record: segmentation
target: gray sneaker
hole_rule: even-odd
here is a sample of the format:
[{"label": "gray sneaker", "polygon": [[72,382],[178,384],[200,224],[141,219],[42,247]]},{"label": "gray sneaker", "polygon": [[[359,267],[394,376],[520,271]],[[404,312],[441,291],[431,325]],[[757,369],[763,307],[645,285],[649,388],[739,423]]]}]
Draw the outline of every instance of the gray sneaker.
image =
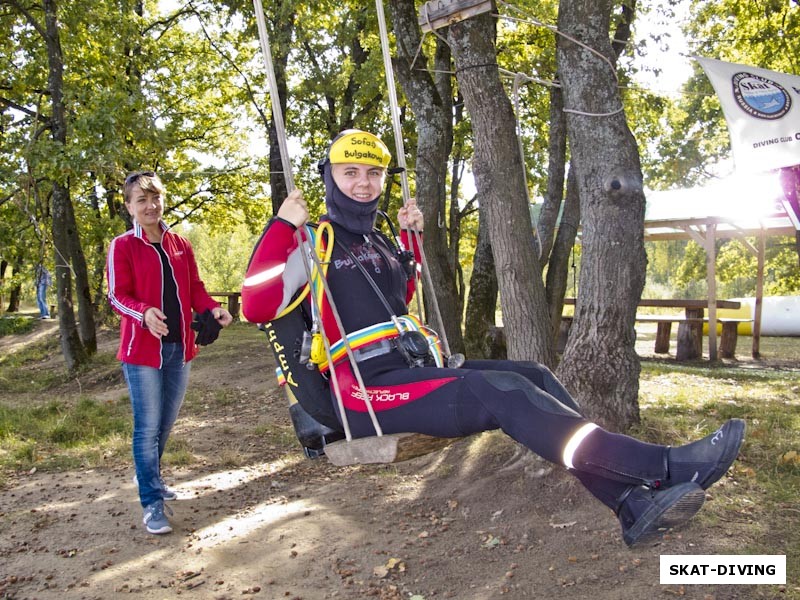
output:
[{"label": "gray sneaker", "polygon": [[165,514],[165,510],[171,517],[173,513],[171,509],[165,505],[163,500],[158,500],[144,508],[143,522],[148,532],[154,534],[163,534],[172,532],[172,528]]},{"label": "gray sneaker", "polygon": [[[168,501],[172,501],[177,500],[178,496],[175,491],[167,487],[165,483],[161,477],[159,477],[159,480],[161,488],[161,495],[163,500]],[[131,481],[138,487],[138,479],[135,473]]]},{"label": "gray sneaker", "polygon": [[162,499],[166,501],[172,501],[178,499],[177,493],[173,490],[167,487],[165,483],[161,480]]}]

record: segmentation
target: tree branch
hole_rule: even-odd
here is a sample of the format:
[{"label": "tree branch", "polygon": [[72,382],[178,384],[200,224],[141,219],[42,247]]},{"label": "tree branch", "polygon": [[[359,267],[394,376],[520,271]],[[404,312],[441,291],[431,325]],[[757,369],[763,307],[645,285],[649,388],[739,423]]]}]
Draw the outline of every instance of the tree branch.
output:
[{"label": "tree branch", "polygon": [[[0,0],[0,6],[8,6],[22,14],[42,38],[46,38],[46,31],[43,27],[34,17],[29,8],[14,0]],[[37,6],[32,6],[31,8],[40,8]]]},{"label": "tree branch", "polygon": [[612,46],[616,59],[618,60],[630,40],[631,34],[631,26],[635,17],[636,0],[629,0],[622,3],[622,11],[617,19],[615,32],[612,41]]}]

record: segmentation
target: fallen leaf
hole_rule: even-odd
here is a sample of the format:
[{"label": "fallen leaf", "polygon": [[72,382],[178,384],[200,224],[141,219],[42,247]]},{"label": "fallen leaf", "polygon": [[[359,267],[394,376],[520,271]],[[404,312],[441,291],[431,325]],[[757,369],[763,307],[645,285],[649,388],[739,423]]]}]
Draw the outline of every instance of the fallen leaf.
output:
[{"label": "fallen leaf", "polygon": [[405,572],[406,568],[405,562],[401,559],[395,558],[389,558],[385,564],[378,566],[373,569],[373,574],[377,577],[384,578],[392,572],[400,573]]},{"label": "fallen leaf", "polygon": [[386,578],[389,574],[389,570],[385,565],[381,565],[373,568],[373,574],[374,576],[381,579]]}]

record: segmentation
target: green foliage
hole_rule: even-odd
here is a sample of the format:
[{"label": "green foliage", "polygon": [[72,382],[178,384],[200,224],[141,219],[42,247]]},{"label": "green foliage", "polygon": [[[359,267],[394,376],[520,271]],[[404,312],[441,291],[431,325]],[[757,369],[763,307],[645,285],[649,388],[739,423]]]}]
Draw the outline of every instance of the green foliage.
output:
[{"label": "green foliage", "polygon": [[204,225],[195,225],[183,233],[190,241],[194,249],[200,275],[208,291],[237,291],[241,289],[248,262],[257,238],[244,225],[240,225],[230,232],[210,232],[208,227]]},{"label": "green foliage", "polygon": [[[243,229],[256,236],[271,214],[267,133],[270,119],[270,101],[252,8],[248,2],[203,0],[162,14],[159,2],[148,0],[139,15],[136,2],[62,0],[57,4],[65,68],[64,94],[68,121],[67,146],[61,147],[50,140],[45,44],[35,25],[41,26],[41,13],[21,11],[12,2],[0,17],[0,26],[9,34],[0,41],[0,65],[6,102],[0,111],[0,257],[19,269],[3,286],[22,284],[24,294],[31,295],[30,272],[40,257],[53,266],[49,196],[54,176],[67,177],[96,303],[102,302],[103,268],[109,239],[125,230],[120,190],[124,174],[136,168],[158,168],[167,186],[165,219],[171,224],[190,222],[211,238],[196,240],[201,270],[210,288],[236,289],[251,243]],[[286,122],[298,185],[304,190],[313,218],[323,212],[321,183],[314,167],[332,135],[346,126],[374,130],[394,149],[375,11],[359,2],[271,0],[264,3],[275,58],[286,58],[287,102]],[[651,188],[698,182],[708,177],[708,165],[727,156],[727,133],[716,96],[699,68],[678,100],[628,86],[635,72],[655,63],[656,49],[669,41],[661,33],[653,40],[638,39],[635,34],[620,58],[618,72],[628,118],[642,149],[642,163]],[[697,53],[796,73],[798,11],[789,3],[748,4],[738,0],[692,0],[692,21],[685,25]],[[539,23],[555,24],[558,3],[525,1],[503,7],[497,23],[498,64],[508,73],[507,92],[514,99],[514,72],[548,81],[556,79],[554,33]],[[518,91],[517,111],[532,197],[541,197],[546,186],[549,86],[524,80]],[[786,293],[798,288],[788,251],[771,259],[771,293]],[[413,194],[416,138],[415,118],[399,88],[405,146]],[[690,251],[684,265],[672,266],[685,290],[704,268]],[[456,146],[469,159],[472,146],[469,118],[457,122],[454,134]],[[725,256],[732,272],[746,272],[750,263],[744,254]],[[675,20],[672,2],[638,6],[660,10],[665,20]],[[468,266],[473,235],[465,229],[461,257]],[[423,41],[425,54],[432,57],[437,38],[428,34]],[[400,203],[399,186],[395,186],[389,213],[395,213]],[[224,235],[234,240],[225,256]]]},{"label": "green foliage", "polygon": [[[704,250],[693,241],[659,241],[645,243],[648,258],[646,295],[683,295],[687,297],[701,297],[707,294],[706,275],[706,259]],[[755,296],[757,283],[757,260],[747,248],[736,239],[717,241],[717,297],[744,297]],[[768,238],[766,242],[764,284],[764,296],[780,296],[797,294],[800,290],[800,272],[797,267],[798,261],[794,240],[790,238]],[[758,244],[754,237],[747,240],[752,247]]]},{"label": "green foliage", "polygon": [[[547,183],[550,87],[547,83],[557,80],[556,72],[555,39],[553,33],[541,24],[556,23],[558,3],[551,0],[540,2],[517,2],[501,11],[505,15],[520,20],[498,19],[498,64],[506,73],[506,93],[515,105],[527,170],[527,176],[532,198],[543,198]],[[529,81],[525,78],[515,81],[514,73],[538,79],[540,81]],[[519,83],[518,91],[515,99],[515,88]]]},{"label": "green foliage", "polygon": [[245,63],[258,51],[251,32],[247,33],[249,45],[238,46],[247,28],[223,7],[210,2],[162,16],[155,1],[147,2],[141,15],[136,13],[138,3],[71,0],[57,3],[65,73],[64,94],[68,123],[67,146],[53,144],[48,129],[47,65],[44,42],[31,20],[41,19],[41,13],[16,10],[12,4],[0,17],[0,24],[9,34],[0,44],[0,70],[3,76],[2,135],[0,139],[0,240],[2,258],[20,266],[33,265],[43,255],[51,259],[49,190],[55,177],[68,181],[81,240],[95,291],[100,289],[106,247],[112,236],[124,231],[119,190],[126,173],[137,168],[157,168],[168,185],[165,219],[169,222],[201,220],[218,229],[233,228],[245,221],[264,223],[263,193],[266,169],[251,152],[249,124],[242,119],[241,92],[250,76],[230,63],[232,55]]},{"label": "green foliage", "polygon": [[[781,72],[797,73],[800,53],[800,13],[792,2],[745,2],[741,0],[689,0],[688,18],[682,25],[690,47],[690,54],[755,66]],[[651,189],[664,188],[678,184],[688,186],[707,180],[718,164],[730,158],[730,144],[727,128],[716,93],[699,64],[695,63],[693,76],[685,83],[680,98],[666,100],[659,121],[661,132],[654,130],[655,136],[646,138],[655,151],[643,155],[643,166]],[[673,3],[668,3],[663,9],[670,12]]]}]

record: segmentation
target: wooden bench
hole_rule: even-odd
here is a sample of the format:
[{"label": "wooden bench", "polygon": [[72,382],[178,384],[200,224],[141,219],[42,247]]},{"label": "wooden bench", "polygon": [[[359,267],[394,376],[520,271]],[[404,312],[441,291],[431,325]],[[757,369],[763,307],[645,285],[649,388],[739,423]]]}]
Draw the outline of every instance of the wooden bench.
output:
[{"label": "wooden bench", "polygon": [[[701,318],[689,318],[681,316],[637,315],[636,322],[647,323],[657,323],[657,328],[654,351],[657,354],[669,354],[672,323],[679,323],[678,338],[678,350],[676,356],[677,360],[684,360],[700,356],[697,347],[698,339],[702,344],[702,330],[698,329],[708,320]],[[699,330],[700,336],[696,335]]]},{"label": "wooden bench", "polygon": [[[636,315],[636,322],[657,322],[657,328],[654,352],[658,354],[664,354],[669,353],[671,329],[672,323],[678,323],[678,339],[676,355],[676,360],[686,360],[700,357],[702,353],[702,326],[709,323],[709,319],[704,317],[689,317],[666,315]],[[738,324],[742,322],[750,322],[752,319],[726,318],[717,318],[722,328],[720,347],[720,357],[725,358],[734,358],[738,339]]]},{"label": "wooden bench", "polygon": [[235,321],[239,319],[240,307],[240,292],[209,292],[209,295],[213,297],[222,297],[227,299],[227,309]]},{"label": "wooden bench", "polygon": [[[676,360],[688,360],[702,356],[702,327],[709,322],[709,318],[699,317],[686,317],[678,315],[636,315],[636,322],[649,323],[657,323],[657,328],[654,352],[658,354],[669,354],[672,323],[678,323],[678,334]],[[724,358],[734,358],[738,337],[738,324],[742,322],[749,322],[753,319],[719,318],[716,321],[722,325],[722,331],[720,347],[720,356]],[[564,315],[561,322],[557,351],[563,353],[569,331],[574,317],[570,315]]]},{"label": "wooden bench", "polygon": [[[691,319],[702,319],[706,316],[705,312],[709,309],[709,304],[714,304],[717,309],[741,309],[741,302],[732,300],[714,300],[713,303],[705,299],[653,299],[643,298],[638,301],[638,307],[648,307],[672,309],[683,309],[685,322],[681,325],[680,317],[669,317],[665,320],[679,323],[678,349],[677,354],[679,360],[702,357],[702,325],[707,321],[699,322],[692,322]],[[717,360],[717,344],[709,343],[709,356],[711,360]],[[576,298],[564,298],[564,305],[576,305]],[[730,330],[726,340],[730,341],[736,339],[731,337],[735,331]],[[731,350],[725,350],[732,355]],[[723,322],[722,318],[717,322]]]}]

